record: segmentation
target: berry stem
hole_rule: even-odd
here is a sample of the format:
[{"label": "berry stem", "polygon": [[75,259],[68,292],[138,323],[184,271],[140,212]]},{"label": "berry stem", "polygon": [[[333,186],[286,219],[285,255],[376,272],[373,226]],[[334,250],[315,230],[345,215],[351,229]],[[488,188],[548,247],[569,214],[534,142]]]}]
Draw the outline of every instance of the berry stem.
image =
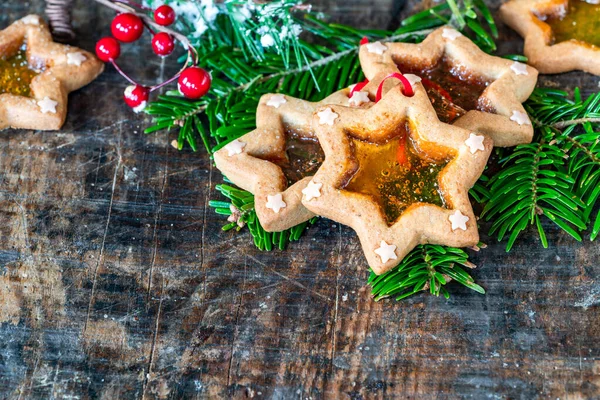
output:
[{"label": "berry stem", "polygon": [[157,34],[156,33],[156,31],[154,31],[150,25],[143,19],[142,18],[142,22],[148,31],[153,35]]},{"label": "berry stem", "polygon": [[141,18],[143,22],[159,32],[164,32],[170,34],[187,48],[189,52],[195,53],[196,51],[185,36],[171,29],[157,24],[150,18],[146,14],[137,12],[133,7],[122,3],[129,0],[93,0],[120,13],[131,13],[136,15]]},{"label": "berry stem", "polygon": [[128,5],[132,7],[136,7],[136,8],[148,11],[152,11],[152,9],[148,7],[147,7],[142,4],[127,0],[113,0],[118,3],[122,3]]},{"label": "berry stem", "polygon": [[[180,71],[175,75],[166,81],[163,82],[154,86],[150,87],[150,92],[157,90],[177,80],[181,74],[181,73],[183,70],[183,69]],[[187,68],[187,62],[184,67],[184,69]]]},{"label": "berry stem", "polygon": [[114,60],[111,60],[111,62],[115,69],[127,80],[132,84],[137,86],[139,84],[136,82],[125,73],[118,65]]},{"label": "berry stem", "polygon": [[[93,0],[103,5],[120,13],[131,13],[139,17],[148,30],[154,35],[157,32],[164,32],[170,35],[177,40],[182,43],[187,50],[187,58],[183,66],[179,72],[169,79],[157,85],[149,87],[149,91],[154,91],[167,85],[178,79],[182,72],[190,65],[195,66],[198,60],[198,55],[196,50],[185,36],[173,30],[157,24],[150,18],[146,14],[137,12],[134,6],[144,10],[152,11],[151,9],[140,4],[127,0]],[[139,85],[120,68],[114,60],[110,60],[117,71],[127,80],[134,85]]]}]

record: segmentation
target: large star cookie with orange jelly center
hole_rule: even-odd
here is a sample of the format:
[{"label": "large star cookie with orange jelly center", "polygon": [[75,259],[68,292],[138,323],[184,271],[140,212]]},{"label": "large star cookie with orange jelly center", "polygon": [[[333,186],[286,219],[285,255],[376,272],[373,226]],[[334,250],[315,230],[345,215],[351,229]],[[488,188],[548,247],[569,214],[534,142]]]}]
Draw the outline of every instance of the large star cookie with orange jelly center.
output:
[{"label": "large star cookie with orange jelly center", "polygon": [[68,93],[88,84],[102,72],[104,65],[92,54],[77,48],[54,43],[47,26],[38,15],[30,15],[19,20],[0,32],[0,130],[8,127],[17,128],[47,130],[60,129],[66,117]]},{"label": "large star cookie with orange jelly center", "polygon": [[[266,94],[260,98],[256,116],[257,129],[228,144],[213,155],[218,169],[233,183],[255,195],[255,209],[261,225],[268,231],[280,231],[294,226],[316,216],[304,207],[301,202],[303,191],[309,196],[319,191],[313,186],[309,186],[310,179],[317,171],[324,159],[324,155],[312,128],[312,117],[315,110],[323,104],[349,105],[355,107],[368,107],[371,102],[366,88],[361,91],[360,103],[350,96],[350,89],[340,90],[319,102],[313,103],[281,94]],[[320,120],[326,124],[333,124],[336,116],[325,112],[319,113]]]},{"label": "large star cookie with orange jelly center", "polygon": [[423,83],[440,120],[488,135],[493,139],[496,146],[511,146],[532,141],[533,128],[529,120],[515,120],[515,115],[526,115],[522,105],[534,89],[537,79],[537,70],[524,64],[489,55],[481,51],[475,44],[451,27],[443,27],[432,32],[421,44],[401,43],[385,43],[375,52],[367,45],[361,46],[359,54],[362,68],[368,79],[377,81],[391,73],[398,72],[416,75],[413,79]]},{"label": "large star cookie with orange jelly center", "polygon": [[542,73],[554,74],[575,70],[581,70],[600,76],[600,4],[596,1],[570,0],[513,0],[501,5],[500,14],[504,22],[520,34],[524,39],[524,53],[528,58],[528,62],[535,67]]},{"label": "large star cookie with orange jelly center", "polygon": [[[478,241],[477,223],[468,197],[468,191],[482,173],[493,146],[492,139],[460,127],[440,122],[421,83],[414,83],[415,94],[411,97],[404,96],[398,88],[393,88],[377,103],[369,108],[357,109],[341,106],[323,106],[318,108],[313,119],[313,127],[325,153],[325,161],[308,185],[316,189],[304,194],[303,203],[312,212],[350,226],[357,232],[370,267],[378,274],[388,271],[400,262],[405,255],[419,243],[430,243],[461,247],[475,245]],[[323,123],[320,116],[326,111],[337,116],[333,124]]]}]

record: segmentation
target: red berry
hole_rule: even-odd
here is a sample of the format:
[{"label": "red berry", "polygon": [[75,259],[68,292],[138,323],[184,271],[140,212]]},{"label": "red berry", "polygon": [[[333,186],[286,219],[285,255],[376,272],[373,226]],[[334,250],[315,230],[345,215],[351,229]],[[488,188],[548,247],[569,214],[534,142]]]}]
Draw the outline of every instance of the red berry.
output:
[{"label": "red berry", "polygon": [[112,21],[111,28],[112,35],[121,42],[132,42],[140,38],[143,32],[143,24],[141,18],[131,13],[123,13],[116,16]]},{"label": "red berry", "polygon": [[99,40],[96,45],[96,54],[98,58],[104,62],[109,62],[117,59],[120,55],[120,45],[118,41],[111,37],[106,37]]},{"label": "red berry", "polygon": [[146,107],[148,100],[150,91],[149,88],[138,85],[134,86],[132,85],[126,88],[124,92],[124,100],[126,104],[130,107],[137,113],[141,111]]},{"label": "red berry", "polygon": [[156,23],[163,26],[167,26],[172,24],[175,20],[175,16],[176,16],[174,11],[169,5],[163,5],[159,7],[154,11],[154,18]]},{"label": "red berry", "polygon": [[209,91],[211,83],[211,78],[209,73],[202,68],[193,66],[185,69],[178,79],[178,87],[180,92],[186,97],[190,99],[197,99],[203,96]]},{"label": "red berry", "polygon": [[152,41],[152,46],[153,50],[157,55],[162,56],[168,56],[174,50],[175,44],[172,36],[164,32],[159,32],[153,36]]}]

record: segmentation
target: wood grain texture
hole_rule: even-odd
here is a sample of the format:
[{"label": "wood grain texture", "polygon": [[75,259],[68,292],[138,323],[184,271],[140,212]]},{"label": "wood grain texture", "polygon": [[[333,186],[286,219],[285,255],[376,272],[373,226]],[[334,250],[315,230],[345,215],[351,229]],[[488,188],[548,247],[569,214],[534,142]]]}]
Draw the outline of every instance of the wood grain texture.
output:
[{"label": "wood grain texture", "polygon": [[[143,135],[150,119],[130,112],[120,99],[125,83],[110,67],[95,83],[70,95],[68,122],[60,132],[0,131],[0,399],[157,399],[250,398],[289,399],[454,398],[567,399],[600,398],[600,271],[598,242],[577,242],[548,223],[546,227],[551,247],[544,250],[532,229],[521,238],[511,253],[505,254],[504,245],[482,235],[489,247],[471,257],[479,267],[474,274],[487,291],[485,296],[453,285],[450,301],[421,295],[400,303],[392,301],[373,302],[365,285],[368,274],[358,241],[352,231],[323,219],[287,251],[259,252],[252,245],[248,234],[221,233],[222,219],[209,210],[208,201],[220,197],[213,187],[223,179],[203,153],[176,152],[169,144],[173,137],[165,134]],[[91,50],[97,38],[108,34],[111,14],[81,0],[74,17],[78,36],[77,45]],[[336,18],[363,26],[381,27],[389,16],[389,2],[378,0],[371,19],[364,19],[364,1],[349,0],[345,2],[315,1]],[[162,62],[148,53],[149,46],[126,45],[122,66],[150,82],[166,72]],[[582,86],[586,94],[598,90],[598,78],[580,72],[541,78],[541,85],[568,88]],[[0,27],[32,10],[42,12],[42,0],[0,2]],[[519,52],[522,45],[517,35],[501,26],[501,54]],[[405,13],[421,8],[420,2],[409,2]]]}]

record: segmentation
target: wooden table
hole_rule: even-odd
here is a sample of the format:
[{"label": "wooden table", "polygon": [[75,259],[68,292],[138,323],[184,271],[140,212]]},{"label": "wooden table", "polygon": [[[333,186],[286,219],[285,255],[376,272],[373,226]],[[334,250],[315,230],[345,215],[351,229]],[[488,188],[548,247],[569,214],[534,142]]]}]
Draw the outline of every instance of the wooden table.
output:
[{"label": "wooden table", "polygon": [[[208,207],[208,200],[221,198],[214,188],[223,179],[203,152],[175,151],[169,144],[175,134],[142,134],[151,119],[131,112],[120,99],[126,83],[110,68],[92,84],[70,96],[68,121],[60,132],[0,131],[0,398],[112,399],[249,398],[448,398],[575,399],[600,397],[600,245],[588,241],[578,243],[549,223],[545,225],[551,247],[544,249],[531,228],[506,255],[504,245],[485,235],[489,225],[482,226],[482,238],[490,247],[471,256],[479,267],[473,274],[487,291],[485,296],[453,285],[450,300],[421,295],[399,303],[392,301],[373,302],[365,284],[368,273],[358,240],[352,230],[322,219],[298,242],[285,251],[257,252],[248,233],[224,233],[219,230],[223,220]],[[79,46],[92,50],[96,40],[109,32],[110,13],[89,2],[80,2],[75,15]],[[121,65],[150,83],[174,67],[173,59],[162,63],[148,52],[149,46],[127,45]],[[582,85],[585,94],[598,90],[598,78],[580,72],[541,78],[541,85],[569,88]],[[0,2],[0,28],[33,10],[42,12],[42,0]],[[500,53],[520,52],[522,44],[515,34],[501,26]],[[382,27],[390,17],[383,1],[368,20],[359,23]],[[348,12],[360,13],[361,0],[353,0],[337,6],[334,17],[349,20]],[[419,7],[415,1],[404,12]]]}]

